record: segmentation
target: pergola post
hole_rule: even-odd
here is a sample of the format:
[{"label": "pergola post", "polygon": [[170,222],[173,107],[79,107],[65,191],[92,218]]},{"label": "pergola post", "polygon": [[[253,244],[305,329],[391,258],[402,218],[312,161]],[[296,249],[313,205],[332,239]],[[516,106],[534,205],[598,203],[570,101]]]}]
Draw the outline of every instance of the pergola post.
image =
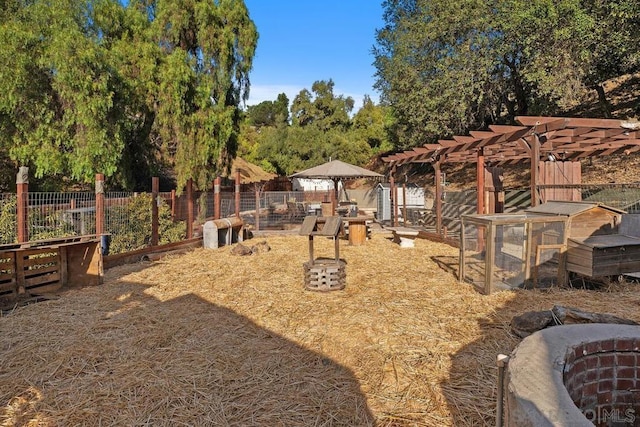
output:
[{"label": "pergola post", "polygon": [[221,176],[220,178],[219,176],[215,178],[214,183],[214,219],[217,219],[216,220],[221,218],[221,198],[220,194],[221,188]]},{"label": "pergola post", "polygon": [[539,179],[539,170],[540,148],[540,140],[538,134],[534,133],[533,142],[531,148],[531,158],[530,162],[531,176],[530,186],[531,196],[531,206],[534,207],[539,204],[537,188]]},{"label": "pergola post", "polygon": [[97,236],[102,236],[105,232],[105,205],[104,174],[98,173],[95,176],[95,192],[96,200],[95,213],[96,217],[95,221],[96,233]]},{"label": "pergola post", "polygon": [[485,214],[485,162],[484,149],[480,148],[477,153],[476,166],[476,171],[477,201],[477,214]]},{"label": "pergola post", "polygon": [[260,190],[260,186],[257,184],[255,184],[255,207],[254,222],[255,230],[258,231],[260,230],[260,205],[261,199],[260,195],[261,191]]},{"label": "pergola post", "polygon": [[402,184],[403,205],[403,223],[406,227],[407,223],[407,215],[408,217],[407,210],[407,201],[406,203],[407,198],[407,194],[406,181]]},{"label": "pergola post", "polygon": [[433,164],[435,176],[435,200],[436,222],[436,234],[441,234],[442,230],[442,188],[441,165],[441,161],[440,156],[437,156],[435,161]]},{"label": "pergola post", "polygon": [[397,195],[397,191],[395,183],[395,177],[394,177],[396,170],[396,165],[394,164],[391,169],[390,176],[390,196],[392,208],[391,214],[392,216],[391,220],[393,226],[398,226],[398,216]]}]

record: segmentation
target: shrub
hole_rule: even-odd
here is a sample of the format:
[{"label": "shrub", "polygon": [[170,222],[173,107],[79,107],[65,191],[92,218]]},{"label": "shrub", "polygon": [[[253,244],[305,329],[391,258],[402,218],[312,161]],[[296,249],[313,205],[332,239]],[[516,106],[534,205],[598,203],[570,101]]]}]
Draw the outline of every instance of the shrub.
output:
[{"label": "shrub", "polygon": [[[141,249],[150,245],[152,230],[152,194],[144,193],[132,197],[126,205],[111,207],[107,214],[107,218],[121,218],[121,221],[109,220],[107,224],[107,232],[111,234],[110,253],[119,253]],[[163,200],[159,207],[159,235],[161,244],[169,243],[184,240],[186,235],[186,226],[183,221],[173,222],[171,218],[171,210]]]},{"label": "shrub", "polygon": [[17,200],[15,196],[11,196],[1,200],[0,207],[0,244],[8,244],[17,242],[16,227],[16,214]]}]

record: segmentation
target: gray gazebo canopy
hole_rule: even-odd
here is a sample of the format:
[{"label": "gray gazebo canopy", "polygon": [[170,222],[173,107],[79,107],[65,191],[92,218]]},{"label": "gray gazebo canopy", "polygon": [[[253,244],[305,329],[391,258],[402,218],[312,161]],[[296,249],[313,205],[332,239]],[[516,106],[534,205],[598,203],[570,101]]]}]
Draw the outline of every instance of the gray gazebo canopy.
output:
[{"label": "gray gazebo canopy", "polygon": [[375,172],[358,166],[337,160],[333,160],[322,164],[293,174],[288,177],[293,178],[320,179],[331,179],[334,183],[334,187],[337,196],[338,188],[337,181],[365,178],[381,178],[385,176]]}]

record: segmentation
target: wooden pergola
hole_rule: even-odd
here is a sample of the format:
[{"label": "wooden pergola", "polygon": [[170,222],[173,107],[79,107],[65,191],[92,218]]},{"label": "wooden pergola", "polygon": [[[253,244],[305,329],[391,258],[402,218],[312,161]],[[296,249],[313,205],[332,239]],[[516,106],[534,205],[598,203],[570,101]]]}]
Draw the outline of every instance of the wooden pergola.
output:
[{"label": "wooden pergola", "polygon": [[[531,203],[533,207],[540,201],[536,189],[540,183],[539,164],[543,160],[577,162],[587,157],[623,154],[627,155],[640,151],[640,121],[629,120],[553,117],[520,116],[515,119],[519,125],[490,125],[488,131],[473,131],[467,136],[455,136],[449,140],[440,140],[435,144],[428,144],[382,158],[391,168],[392,199],[396,197],[393,177],[398,166],[410,163],[431,163],[435,171],[435,189],[436,233],[440,234],[442,228],[441,181],[441,165],[445,163],[477,163],[477,213],[484,213],[485,169],[487,165],[497,166],[529,163],[531,170]],[[397,206],[393,199],[394,218],[397,218]]]}]

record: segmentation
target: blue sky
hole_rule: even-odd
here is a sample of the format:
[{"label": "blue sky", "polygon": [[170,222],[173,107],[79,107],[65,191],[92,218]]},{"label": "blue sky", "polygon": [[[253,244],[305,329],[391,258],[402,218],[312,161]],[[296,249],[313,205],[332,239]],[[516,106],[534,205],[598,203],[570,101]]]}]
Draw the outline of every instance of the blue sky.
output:
[{"label": "blue sky", "polygon": [[274,101],[279,93],[286,93],[291,103],[301,89],[310,89],[315,81],[332,79],[334,83],[334,95],[350,96],[356,101],[354,111],[361,107],[363,96],[368,94],[376,103],[380,95],[373,89],[375,69],[372,64],[374,60],[371,50],[375,43],[375,31],[383,26],[381,0],[244,0],[251,18],[256,25],[259,33],[258,45],[250,78],[251,82],[249,105],[254,105],[263,101]]}]

